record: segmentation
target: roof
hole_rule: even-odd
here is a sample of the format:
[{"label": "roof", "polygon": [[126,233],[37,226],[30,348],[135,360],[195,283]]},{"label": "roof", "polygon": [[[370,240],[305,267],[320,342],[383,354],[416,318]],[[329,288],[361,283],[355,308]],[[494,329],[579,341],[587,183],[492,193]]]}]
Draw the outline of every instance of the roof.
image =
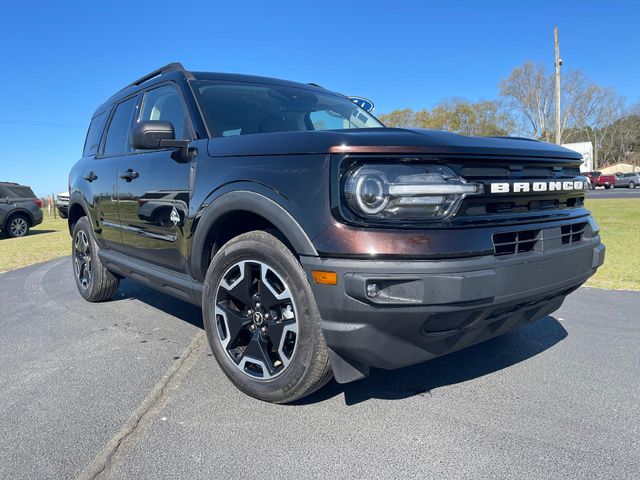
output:
[{"label": "roof", "polygon": [[152,85],[169,80],[205,80],[229,82],[260,83],[274,85],[278,85],[302,88],[336,94],[335,92],[331,92],[315,84],[308,84],[273,78],[260,76],[242,74],[226,73],[202,72],[192,72],[185,69],[180,63],[174,62],[155,70],[132,82],[119,91],[114,94],[95,110],[93,117],[107,109],[108,107],[126,97]]}]

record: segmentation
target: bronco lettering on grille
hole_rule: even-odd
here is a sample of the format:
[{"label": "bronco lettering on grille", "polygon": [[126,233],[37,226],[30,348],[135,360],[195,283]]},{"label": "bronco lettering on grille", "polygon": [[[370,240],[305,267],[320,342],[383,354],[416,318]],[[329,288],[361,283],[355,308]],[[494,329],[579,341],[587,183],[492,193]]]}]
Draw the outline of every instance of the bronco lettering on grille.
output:
[{"label": "bronco lettering on grille", "polygon": [[585,182],[580,180],[571,180],[567,181],[515,182],[511,183],[505,182],[495,182],[490,184],[490,193],[524,193],[528,192],[565,191],[585,190]]}]

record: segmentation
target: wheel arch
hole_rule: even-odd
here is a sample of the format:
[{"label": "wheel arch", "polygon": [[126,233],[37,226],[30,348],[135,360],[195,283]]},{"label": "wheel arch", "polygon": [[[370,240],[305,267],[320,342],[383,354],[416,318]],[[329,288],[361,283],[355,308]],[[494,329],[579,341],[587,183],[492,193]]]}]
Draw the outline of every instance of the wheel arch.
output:
[{"label": "wheel arch", "polygon": [[92,222],[89,214],[89,210],[86,205],[81,195],[77,194],[70,196],[69,201],[68,212],[68,216],[67,221],[70,235],[72,235],[73,229],[75,224],[78,220],[84,216],[86,216],[91,224]]},{"label": "wheel arch", "polygon": [[3,229],[7,227],[11,219],[15,217],[16,215],[20,215],[26,217],[30,227],[32,227],[34,222],[34,217],[32,213],[27,209],[20,207],[18,207],[13,210],[9,212],[6,216],[4,223],[2,226]]},{"label": "wheel arch", "polygon": [[[298,221],[277,201],[263,194],[246,190],[238,190],[224,193],[210,202],[196,221],[191,254],[191,271],[198,281],[203,281],[213,252],[228,240],[239,234],[254,230],[275,230],[275,234],[297,255],[308,255],[317,256],[317,252],[311,241]],[[221,227],[226,227],[229,231],[220,233]]]}]

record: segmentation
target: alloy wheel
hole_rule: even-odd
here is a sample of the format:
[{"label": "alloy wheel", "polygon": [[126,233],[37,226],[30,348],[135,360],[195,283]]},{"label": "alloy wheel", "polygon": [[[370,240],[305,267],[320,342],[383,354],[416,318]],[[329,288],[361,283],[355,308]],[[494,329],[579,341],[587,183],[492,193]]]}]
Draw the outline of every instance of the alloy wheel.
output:
[{"label": "alloy wheel", "polygon": [[91,254],[89,242],[87,235],[83,230],[79,230],[76,234],[74,241],[74,271],[80,285],[83,289],[88,289],[91,283],[92,271]]},{"label": "alloy wheel", "polygon": [[11,220],[10,227],[10,232],[13,237],[21,237],[25,235],[28,229],[28,224],[26,220],[22,217],[17,217]]},{"label": "alloy wheel", "polygon": [[297,343],[298,327],[295,302],[288,285],[274,269],[265,263],[257,260],[244,260],[236,263],[225,272],[220,281],[215,295],[215,310],[217,337],[226,353],[239,370],[250,377],[260,380],[268,380],[278,376],[288,367],[295,353]]}]

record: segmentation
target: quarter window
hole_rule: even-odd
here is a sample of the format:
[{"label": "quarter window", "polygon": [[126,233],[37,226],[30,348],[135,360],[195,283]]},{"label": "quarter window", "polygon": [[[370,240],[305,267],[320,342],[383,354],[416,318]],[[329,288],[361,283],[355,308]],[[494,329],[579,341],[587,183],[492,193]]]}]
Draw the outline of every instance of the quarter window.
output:
[{"label": "quarter window", "polygon": [[165,85],[146,92],[140,121],[157,120],[171,122],[174,128],[176,139],[189,139],[188,119],[185,109],[178,92],[173,86]]},{"label": "quarter window", "polygon": [[94,117],[91,121],[85,142],[83,154],[84,157],[95,155],[97,153],[102,135],[106,118],[107,117],[106,112],[102,112]]},{"label": "quarter window", "polygon": [[137,103],[137,97],[132,97],[117,106],[110,123],[106,138],[104,150],[104,156],[116,156],[126,154],[130,152],[130,135],[134,113]]}]

